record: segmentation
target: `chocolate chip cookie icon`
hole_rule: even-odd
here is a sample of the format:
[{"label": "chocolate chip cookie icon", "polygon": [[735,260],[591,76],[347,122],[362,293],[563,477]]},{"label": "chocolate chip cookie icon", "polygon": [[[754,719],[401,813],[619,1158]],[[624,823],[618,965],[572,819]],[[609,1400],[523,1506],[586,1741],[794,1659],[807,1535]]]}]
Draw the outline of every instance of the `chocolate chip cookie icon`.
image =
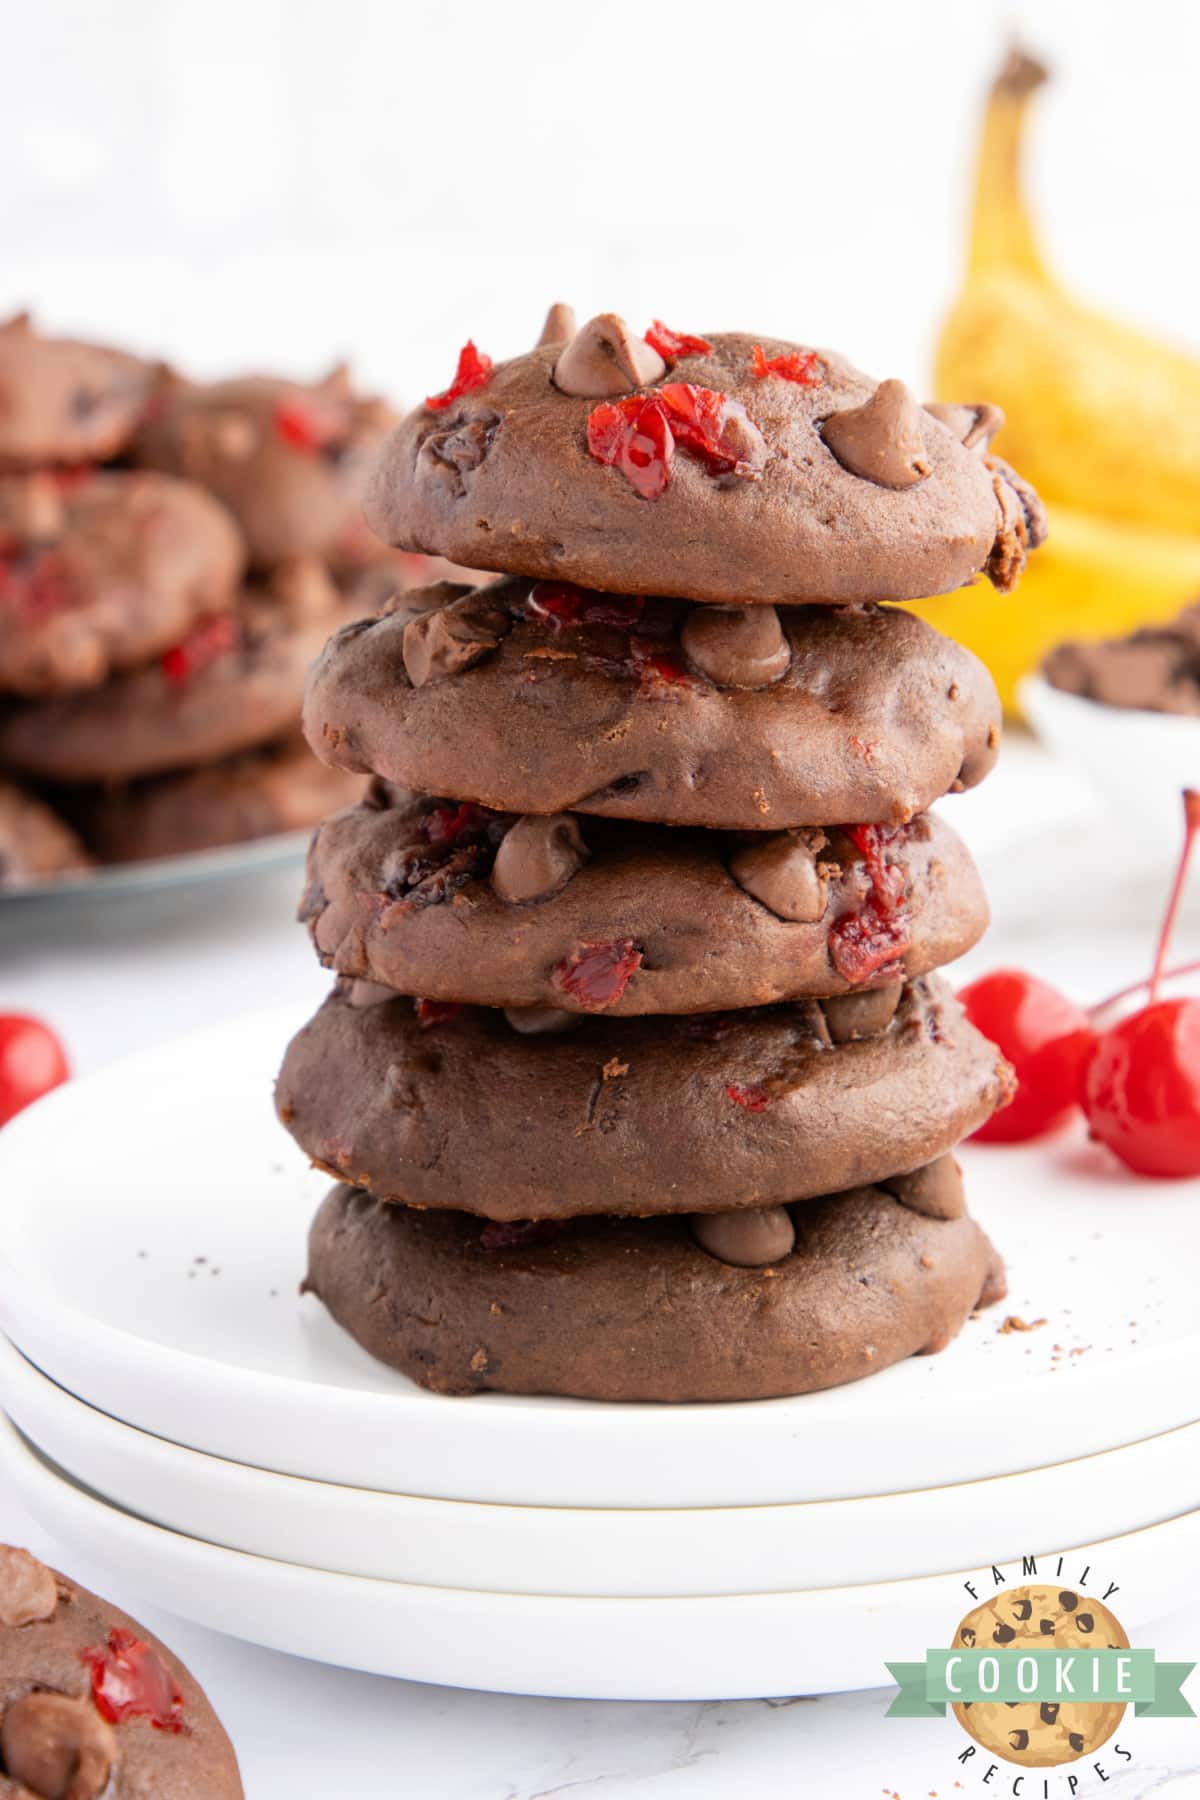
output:
[{"label": "chocolate chip cookie icon", "polygon": [[[953,1648],[978,1650],[1005,1649],[1015,1652],[1034,1649],[1129,1649],[1129,1638],[1113,1614],[1101,1603],[1077,1591],[1049,1584],[1012,1588],[977,1606],[962,1619],[953,1639]],[[985,1749],[1007,1761],[1029,1767],[1056,1767],[1096,1752],[1116,1732],[1125,1711],[1125,1702],[1088,1702],[1078,1698],[1059,1701],[966,1701],[954,1703],[953,1711],[963,1729]]]}]

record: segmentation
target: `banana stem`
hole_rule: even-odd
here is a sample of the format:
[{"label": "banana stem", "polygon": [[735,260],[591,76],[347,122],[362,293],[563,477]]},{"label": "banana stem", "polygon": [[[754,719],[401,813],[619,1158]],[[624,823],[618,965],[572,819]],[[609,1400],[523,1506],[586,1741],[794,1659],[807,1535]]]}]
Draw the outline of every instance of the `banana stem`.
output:
[{"label": "banana stem", "polygon": [[1001,270],[1019,271],[1048,284],[1050,277],[1040,255],[1021,187],[1021,154],[1025,122],[1030,98],[1049,77],[1045,68],[1020,49],[1014,48],[992,85],[985,114],[978,161],[968,258],[968,280]]}]

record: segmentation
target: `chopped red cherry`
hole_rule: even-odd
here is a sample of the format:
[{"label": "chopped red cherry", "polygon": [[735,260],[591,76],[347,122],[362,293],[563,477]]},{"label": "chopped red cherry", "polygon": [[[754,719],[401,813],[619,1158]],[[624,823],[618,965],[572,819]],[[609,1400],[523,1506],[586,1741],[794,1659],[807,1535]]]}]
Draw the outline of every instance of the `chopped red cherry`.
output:
[{"label": "chopped red cherry", "polygon": [[90,1671],[93,1701],[101,1716],[114,1725],[138,1718],[145,1718],[157,1730],[182,1735],[187,1729],[183,1720],[184,1696],[173,1674],[156,1651],[125,1628],[111,1630],[106,1646],[89,1647],[79,1654]]},{"label": "chopped red cherry", "polygon": [[602,1010],[620,999],[644,957],[631,940],[618,941],[584,944],[556,967],[553,976],[555,986],[574,997],[581,1006],[589,1010]]},{"label": "chopped red cherry", "polygon": [[456,805],[441,805],[433,808],[421,819],[421,830],[430,843],[440,846],[452,846],[467,832],[482,827],[494,816],[490,809],[469,802]]},{"label": "chopped red cherry", "polygon": [[327,421],[321,419],[313,409],[302,401],[294,399],[289,401],[282,401],[274,408],[273,423],[277,435],[290,447],[306,452],[313,452],[321,448],[337,434],[331,430]]},{"label": "chopped red cherry", "polygon": [[212,663],[236,648],[240,637],[238,625],[232,615],[224,614],[201,621],[183,641],[164,652],[159,662],[163,673],[172,682],[182,684]]},{"label": "chopped red cherry", "polygon": [[653,640],[633,636],[630,641],[630,650],[633,667],[644,687],[658,683],[692,688],[698,684],[679,654],[664,648]]},{"label": "chopped red cherry", "polygon": [[27,624],[35,624],[68,606],[72,599],[72,584],[68,564],[59,551],[46,549],[23,552],[15,548],[10,551],[0,552],[0,604],[14,610]]},{"label": "chopped red cherry", "polygon": [[441,393],[426,398],[425,404],[428,409],[435,411],[444,410],[460,398],[485,385],[490,378],[493,368],[493,361],[487,354],[479,351],[472,340],[468,340],[459,353],[455,374],[449,387]]},{"label": "chopped red cherry", "polygon": [[1200,791],[1183,791],[1185,835],[1159,938],[1147,1006],[1100,1033],[1086,1071],[1083,1102],[1092,1136],[1107,1145],[1131,1170],[1154,1177],[1200,1176],[1200,998],[1158,999],[1169,949],[1200,824]]},{"label": "chopped red cherry", "polygon": [[446,1002],[417,998],[414,1002],[414,1012],[421,1029],[430,1029],[453,1020],[462,1012],[461,1003]]},{"label": "chopped red cherry", "polygon": [[644,395],[633,395],[598,405],[589,416],[587,430],[589,452],[601,463],[618,468],[642,498],[657,499],[669,484],[672,461],[677,447],[692,455],[714,476],[748,471],[737,444],[728,436],[731,421],[745,415],[724,393],[676,381]]},{"label": "chopped red cherry", "polygon": [[903,866],[887,862],[885,851],[902,833],[903,829],[867,824],[852,824],[840,828],[862,855],[868,882],[867,894],[861,906],[840,916],[830,928],[828,939],[830,958],[842,978],[858,987],[875,976],[882,980],[903,975],[902,958],[911,945],[910,922],[906,908],[907,882]]},{"label": "chopped red cherry", "polygon": [[819,385],[821,377],[820,359],[816,352],[788,353],[768,359],[761,346],[755,345],[753,349],[753,374],[758,379],[775,376],[801,386],[812,386]]},{"label": "chopped red cherry", "polygon": [[744,1085],[730,1084],[726,1085],[726,1093],[733,1102],[745,1110],[755,1113],[759,1113],[765,1110],[769,1104],[770,1096],[765,1088],[757,1084]]},{"label": "chopped red cherry", "polygon": [[586,590],[569,583],[542,581],[534,584],[528,596],[527,609],[532,616],[547,621],[559,629],[589,625],[604,625],[627,630],[633,629],[641,619],[645,604],[644,597],[615,595]]},{"label": "chopped red cherry", "polygon": [[673,331],[657,318],[645,334],[645,340],[669,364],[689,355],[711,354],[712,344],[701,337]]},{"label": "chopped red cherry", "polygon": [[973,1134],[977,1141],[1023,1143],[1062,1127],[1082,1100],[1084,1071],[1095,1040],[1087,1014],[1052,986],[1022,971],[1010,969],[986,974],[961,990],[958,997],[971,1023],[997,1046],[1015,1068],[1017,1092],[1010,1106],[995,1114]]},{"label": "chopped red cherry", "polygon": [[67,1081],[70,1072],[65,1052],[59,1038],[40,1020],[25,1014],[0,1015],[0,1127],[37,1099]]}]

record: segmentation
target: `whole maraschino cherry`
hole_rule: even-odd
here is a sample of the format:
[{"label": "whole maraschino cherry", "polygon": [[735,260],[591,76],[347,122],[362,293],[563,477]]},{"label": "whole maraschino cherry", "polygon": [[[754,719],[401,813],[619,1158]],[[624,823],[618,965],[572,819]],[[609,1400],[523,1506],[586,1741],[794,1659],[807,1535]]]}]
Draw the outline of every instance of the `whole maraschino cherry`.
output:
[{"label": "whole maraschino cherry", "polygon": [[[1161,931],[1152,976],[1085,1012],[1049,984],[1020,970],[997,970],[966,986],[958,995],[970,1020],[1002,1050],[1015,1067],[1018,1085],[1015,1101],[973,1134],[977,1141],[1028,1142],[1062,1126],[1081,1105],[1093,1136],[1136,1173],[1160,1177],[1200,1176],[1200,998],[1159,999],[1164,977],[1194,972],[1196,964],[1167,971],[1166,962],[1200,820],[1200,794],[1186,789],[1184,842]],[[1107,1027],[1097,1025],[1098,1017],[1145,986],[1150,990],[1148,1004]]]},{"label": "whole maraschino cherry", "polygon": [[24,1014],[0,1014],[0,1127],[44,1094],[68,1080],[69,1067],[62,1044],[53,1031],[38,1019]]},{"label": "whole maraschino cherry", "polygon": [[1147,1005],[1099,1033],[1085,1072],[1083,1104],[1092,1136],[1109,1147],[1128,1167],[1141,1174],[1160,1177],[1200,1176],[1200,997],[1159,998],[1170,941],[1178,914],[1196,834],[1200,827],[1200,792],[1184,790],[1185,830],[1184,844],[1161,931]]}]

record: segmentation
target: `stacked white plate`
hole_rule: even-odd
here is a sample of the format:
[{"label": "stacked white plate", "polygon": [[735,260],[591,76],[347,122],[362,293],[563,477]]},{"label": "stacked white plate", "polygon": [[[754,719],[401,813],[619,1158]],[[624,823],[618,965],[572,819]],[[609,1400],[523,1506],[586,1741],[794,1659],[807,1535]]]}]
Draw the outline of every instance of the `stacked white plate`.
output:
[{"label": "stacked white plate", "polygon": [[885,1661],[917,1657],[953,1632],[973,1572],[1062,1554],[1068,1578],[1120,1583],[1127,1629],[1185,1602],[1189,1570],[1200,1588],[1200,1464],[1198,1183],[1149,1185],[1122,1176],[1082,1143],[966,1155],[971,1204],[1010,1260],[1010,1301],[970,1323],[948,1352],[823,1395],[739,1405],[656,1408],[496,1396],[454,1399],[429,1395],[365,1357],[299,1289],[307,1224],[326,1183],[308,1171],[270,1113],[272,1075],[295,1018],[273,1014],[189,1039],[58,1091],[0,1136],[1,1252],[0,1463],[31,1509],[64,1543],[112,1564],[121,1599],[144,1597],[208,1625],[305,1656],[410,1678],[548,1694],[690,1699],[826,1691],[886,1683]]}]

